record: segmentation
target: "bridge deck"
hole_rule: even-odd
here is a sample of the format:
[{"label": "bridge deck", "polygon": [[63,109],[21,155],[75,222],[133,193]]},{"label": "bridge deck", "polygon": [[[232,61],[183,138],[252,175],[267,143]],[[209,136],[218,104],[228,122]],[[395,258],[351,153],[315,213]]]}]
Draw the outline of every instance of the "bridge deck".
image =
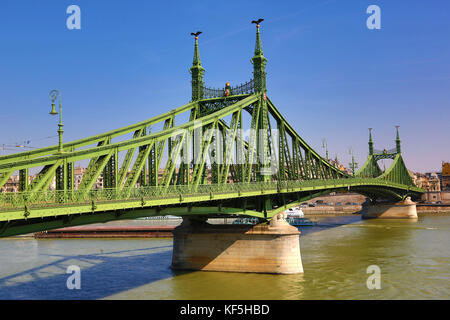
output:
[{"label": "bridge deck", "polygon": [[[135,188],[132,193],[114,189],[102,189],[94,190],[87,194],[76,190],[69,193],[62,191],[49,190],[41,193],[33,199],[29,198],[30,194],[26,192],[6,193],[0,193],[0,221],[7,221],[87,213],[166,206],[171,206],[183,204],[194,204],[198,202],[225,200],[266,195],[293,193],[327,190],[332,191],[338,189],[356,187],[361,188],[380,187],[416,193],[421,193],[421,189],[374,178],[350,178],[346,179],[315,180],[301,181],[265,182],[226,184],[222,185],[212,184],[195,186],[185,185],[176,185],[165,187],[145,187]],[[223,213],[239,213],[234,209],[229,212],[224,208]],[[263,215],[254,213],[251,215]]]}]

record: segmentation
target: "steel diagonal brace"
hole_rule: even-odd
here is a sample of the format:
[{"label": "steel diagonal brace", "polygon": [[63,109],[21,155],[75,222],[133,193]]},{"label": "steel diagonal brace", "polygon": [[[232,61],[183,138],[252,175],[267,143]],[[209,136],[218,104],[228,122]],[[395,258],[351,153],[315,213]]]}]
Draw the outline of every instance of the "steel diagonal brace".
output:
[{"label": "steel diagonal brace", "polygon": [[383,174],[383,173],[373,155],[369,155],[369,156],[366,161],[363,165],[355,174],[355,176],[364,177],[369,177],[374,178],[379,176]]},{"label": "steel diagonal brace", "polygon": [[[236,138],[236,142],[237,142],[241,143],[244,148],[248,150],[249,146],[248,144],[249,144],[246,140],[245,141],[241,132]],[[220,129],[225,130],[230,130],[230,128],[223,120],[219,120],[218,125]],[[240,112],[242,113],[242,109]]]},{"label": "steel diagonal brace", "polygon": [[38,192],[43,190],[43,189],[47,184],[50,179],[51,182],[53,175],[54,177],[57,168],[63,164],[63,160],[62,159],[57,161],[52,165],[48,167],[48,168],[43,175],[40,175],[34,179],[39,179],[36,181],[32,181],[35,182],[30,185],[30,190],[28,194],[32,197]]},{"label": "steel diagonal brace", "polygon": [[175,168],[175,166],[182,150],[184,141],[188,132],[185,131],[180,134],[181,138],[177,139],[174,145],[166,166],[163,178],[161,184],[164,185],[165,189],[169,186],[170,182],[172,179]]},{"label": "steel diagonal brace", "polygon": [[246,167],[245,171],[246,175],[246,182],[250,182],[253,165],[255,161],[254,157],[257,150],[256,142],[257,138],[257,132],[260,110],[260,106],[258,106],[254,108],[252,116],[251,128],[249,142],[249,146],[247,154],[246,163]]},{"label": "steel diagonal brace", "polygon": [[242,110],[237,111],[239,112],[234,113],[231,122],[230,127],[232,128],[231,137],[227,136],[226,142],[227,141],[226,147],[224,151],[225,155],[224,157],[225,161],[221,174],[222,179],[222,183],[226,183],[227,181],[230,166],[232,158],[233,152],[233,147],[235,143],[237,134],[238,124],[238,120],[242,112]]},{"label": "steel diagonal brace", "polygon": [[[90,161],[86,170],[86,172],[87,172],[91,171],[93,166],[95,166],[96,163],[99,157],[92,157]],[[106,139],[99,142],[98,141],[97,147],[103,146],[110,143],[110,139]]]},{"label": "steel diagonal brace", "polygon": [[269,111],[276,120],[283,121],[285,126],[285,130],[293,137],[298,140],[303,149],[308,150],[313,158],[317,159],[322,166],[328,167],[335,172],[340,177],[344,178],[348,178],[350,176],[343,172],[333,166],[326,161],[313,149],[306,143],[290,125],[282,115],[276,108],[269,98],[267,98],[268,106]]},{"label": "steel diagonal brace", "polygon": [[300,177],[301,179],[305,179],[306,177],[306,171],[305,164],[302,153],[302,148],[298,140],[296,140],[297,152],[298,157],[299,155],[298,161]]},{"label": "steel diagonal brace", "polygon": [[214,131],[217,127],[217,121],[215,121],[210,127],[210,129],[208,133],[209,134],[206,140],[207,140],[203,145],[201,157],[201,163],[197,166],[195,174],[193,175],[194,183],[193,183],[196,189],[197,188],[201,180],[203,173],[208,153],[211,143]]},{"label": "steel diagonal brace", "polygon": [[[72,150],[93,144],[104,140],[107,138],[112,138],[127,134],[134,131],[138,130],[143,127],[148,127],[172,117],[183,113],[192,109],[197,105],[197,102],[191,102],[185,105],[149,119],[124,127],[96,135],[65,143],[63,145],[63,150]],[[0,165],[8,163],[15,163],[22,160],[27,159],[29,160],[44,156],[53,155],[58,149],[58,145],[46,147],[24,152],[8,155],[0,156]]]},{"label": "steel diagonal brace", "polygon": [[[136,147],[131,147],[133,148],[128,149],[122,165],[120,170],[119,177],[118,185],[121,189],[122,187],[128,172],[128,169],[130,165],[136,149]],[[141,129],[135,131],[133,135],[133,139],[140,137],[145,129],[146,128],[139,128]]]},{"label": "steel diagonal brace", "polygon": [[126,182],[126,187],[125,185],[127,196],[131,193],[131,191],[134,187],[142,171],[144,165],[155,142],[156,141],[152,141],[146,148],[142,150],[135,162],[132,172],[128,178]]},{"label": "steel diagonal brace", "polygon": [[128,177],[125,183],[124,189],[130,188],[134,187],[140,175],[149,155],[151,150],[154,145],[155,141],[153,141],[148,145],[140,151],[138,156]]},{"label": "steel diagonal brace", "polygon": [[[283,125],[283,129],[282,133],[284,136],[283,143],[284,141],[284,146],[285,158],[287,166],[287,171],[289,179],[291,179],[293,178],[292,169],[293,171],[292,165],[292,161],[291,154],[289,148],[288,140],[286,132],[284,129],[284,123]],[[294,140],[292,136],[290,140]]]},{"label": "steel diagonal brace", "polygon": [[[45,195],[44,193],[49,187],[54,178],[51,174],[45,181],[40,188],[40,190],[34,193],[24,193],[29,196],[27,197],[25,197],[25,203],[32,202],[36,202],[42,200]],[[56,168],[54,173],[56,172],[57,168]]]},{"label": "steel diagonal brace", "polygon": [[412,186],[416,186],[413,181],[408,172],[401,155],[397,154],[394,160],[388,170],[377,178],[382,179],[396,183]]},{"label": "steel diagonal brace", "polygon": [[11,171],[0,173],[0,190],[3,186],[8,180],[14,172],[14,170],[11,170]]},{"label": "steel diagonal brace", "polygon": [[246,105],[251,104],[257,100],[257,96],[253,95],[223,109],[219,110],[212,114],[202,117],[201,119],[192,121],[164,131],[155,133],[131,140],[117,142],[113,144],[86,149],[67,152],[63,154],[55,154],[43,157],[24,160],[24,159],[12,163],[2,164],[0,162],[0,172],[8,171],[14,169],[14,171],[26,168],[30,168],[53,164],[55,161],[66,158],[68,162],[73,162],[91,158],[109,153],[113,149],[117,149],[119,152],[128,149],[146,145],[153,139],[162,139],[165,137],[170,137],[175,130],[184,129],[188,130],[193,126],[195,126],[195,122],[202,122],[203,125],[207,125],[217,121],[218,118],[222,118],[240,109]]},{"label": "steel diagonal brace", "polygon": [[[156,167],[158,170],[160,166],[162,161],[163,153],[165,149],[166,144],[168,139],[162,139],[164,140],[158,142],[157,147],[157,156]],[[172,118],[166,120],[162,132],[166,131],[170,128],[173,128],[174,122],[173,116]]]},{"label": "steel diagonal brace", "polygon": [[111,157],[115,152],[115,150],[111,149],[109,153],[106,155],[101,157],[97,160],[96,164],[92,169],[90,172],[86,172],[84,177],[83,178],[82,182],[79,187],[79,190],[82,190],[82,195],[85,196],[89,193],[95,182],[97,181],[98,177],[103,170],[106,165]]}]

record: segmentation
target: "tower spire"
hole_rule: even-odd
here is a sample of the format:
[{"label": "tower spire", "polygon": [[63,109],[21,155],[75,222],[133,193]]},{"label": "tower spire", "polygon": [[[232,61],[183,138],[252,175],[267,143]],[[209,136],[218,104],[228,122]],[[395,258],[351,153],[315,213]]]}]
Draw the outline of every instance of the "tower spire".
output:
[{"label": "tower spire", "polygon": [[198,43],[198,35],[202,33],[199,31],[196,33],[192,33],[190,34],[195,36],[194,59],[193,57],[193,66],[201,66],[200,56],[199,52]]},{"label": "tower spire", "polygon": [[399,127],[398,125],[394,127],[396,127],[396,145],[397,153],[401,154],[401,141],[399,137]]},{"label": "tower spire", "polygon": [[265,19],[260,19],[251,21],[256,24],[256,39],[254,56],[251,60],[253,64],[254,68],[254,72],[255,90],[257,92],[266,92],[266,76],[265,67],[267,60],[263,55],[262,44],[260,34],[260,23]]},{"label": "tower spire", "polygon": [[190,68],[190,72],[192,76],[192,101],[200,100],[203,96],[203,74],[205,70],[201,64],[198,43],[198,36],[203,32],[198,31],[195,33],[191,33],[195,38],[194,54],[192,67]]},{"label": "tower spire", "polygon": [[372,128],[369,128],[369,143],[368,141],[369,147],[369,155],[373,155],[374,151],[373,144],[372,136],[371,131],[372,133]]},{"label": "tower spire", "polygon": [[259,31],[260,26],[260,22],[264,21],[262,20],[264,19],[260,19],[256,21],[252,21],[252,23],[256,23],[257,32],[256,35],[255,52],[255,56],[263,55],[262,44],[260,36],[260,29]]}]

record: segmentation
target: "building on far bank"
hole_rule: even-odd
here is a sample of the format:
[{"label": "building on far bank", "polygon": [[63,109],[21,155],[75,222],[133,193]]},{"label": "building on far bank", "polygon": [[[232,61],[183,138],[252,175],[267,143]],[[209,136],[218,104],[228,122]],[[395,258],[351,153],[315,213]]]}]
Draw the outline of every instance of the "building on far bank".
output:
[{"label": "building on far bank", "polygon": [[433,172],[431,173],[416,173],[410,174],[413,180],[413,181],[417,187],[424,189],[428,191],[440,191],[441,189],[440,184],[441,186],[440,180],[437,174],[438,173]]},{"label": "building on far bank", "polygon": [[328,159],[328,163],[335,167],[339,170],[349,175],[352,175],[353,173],[351,169],[350,168],[346,168],[344,165],[339,162],[337,158],[335,160],[331,159]]},{"label": "building on far bank", "polygon": [[415,173],[409,172],[415,184],[419,187],[426,190],[426,193],[422,195],[422,200],[429,203],[436,204],[450,204],[450,162],[442,162],[442,172],[432,172],[423,174],[421,173]]},{"label": "building on far bank", "polygon": [[441,201],[441,182],[437,173],[434,172],[422,174],[423,173],[413,173],[409,172],[416,186],[425,190],[426,190],[426,193],[422,195],[422,200],[429,202],[434,202]]},{"label": "building on far bank", "polygon": [[450,162],[442,162],[441,182],[441,187],[442,191],[450,191]]},{"label": "building on far bank", "polygon": [[0,190],[0,192],[18,192],[19,188],[19,177],[18,175],[15,175],[11,176]]}]

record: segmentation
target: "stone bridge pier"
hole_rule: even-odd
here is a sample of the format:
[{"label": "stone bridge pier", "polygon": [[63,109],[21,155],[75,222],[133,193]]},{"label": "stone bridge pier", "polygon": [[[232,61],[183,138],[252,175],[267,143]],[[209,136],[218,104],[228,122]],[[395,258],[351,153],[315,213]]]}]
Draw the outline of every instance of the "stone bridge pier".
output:
[{"label": "stone bridge pier", "polygon": [[375,218],[392,219],[417,219],[416,203],[412,201],[410,197],[408,197],[404,200],[399,202],[387,203],[371,203],[370,201],[366,201],[363,205],[362,212],[362,218],[365,219]]},{"label": "stone bridge pier", "polygon": [[183,223],[173,230],[174,238],[172,264],[172,269],[214,271],[268,273],[279,274],[290,274],[303,273],[303,269],[300,251],[299,230],[286,222],[283,212],[274,217],[270,223],[263,223],[255,225],[215,225],[203,221],[190,218],[183,218]]}]

